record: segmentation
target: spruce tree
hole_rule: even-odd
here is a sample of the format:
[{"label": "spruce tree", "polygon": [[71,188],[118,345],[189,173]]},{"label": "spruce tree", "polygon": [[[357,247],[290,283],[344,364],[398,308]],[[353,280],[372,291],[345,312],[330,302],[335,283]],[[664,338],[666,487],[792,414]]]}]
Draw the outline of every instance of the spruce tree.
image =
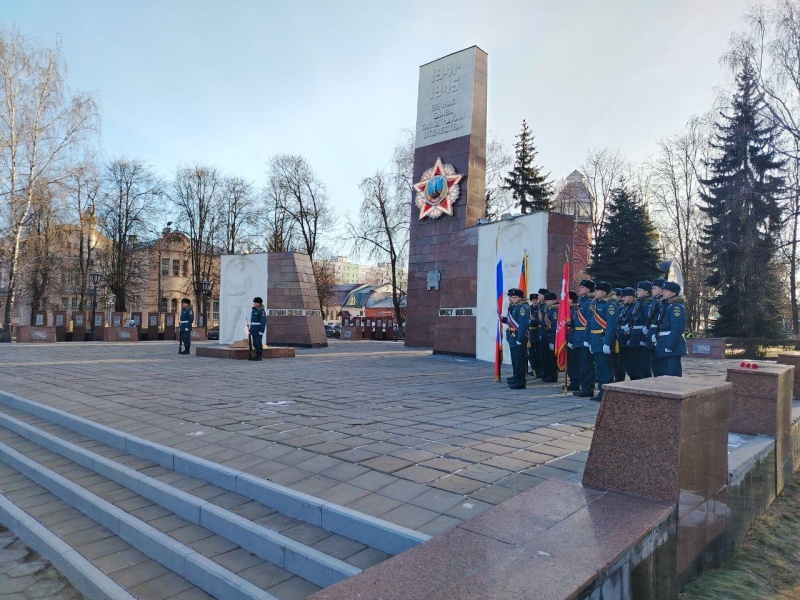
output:
[{"label": "spruce tree", "polygon": [[644,202],[623,185],[613,190],[607,208],[607,217],[593,248],[593,261],[587,271],[594,279],[606,281],[620,287],[631,286],[635,288],[638,281],[656,278],[660,272],[657,266],[659,255],[656,245],[657,235]]},{"label": "spruce tree", "polygon": [[522,214],[550,210],[550,205],[552,193],[552,184],[547,180],[550,174],[542,175],[540,168],[534,165],[533,162],[537,154],[534,144],[534,138],[525,120],[523,120],[521,133],[515,137],[519,140],[515,144],[515,160],[513,168],[504,179],[504,189],[510,190],[519,207]]},{"label": "spruce tree", "polygon": [[711,177],[702,182],[708,186],[708,193],[703,195],[703,210],[708,218],[701,241],[711,273],[706,282],[716,290],[715,304],[719,314],[711,327],[714,335],[740,337],[774,337],[778,335],[781,311],[780,282],[777,274],[776,249],[782,214],[779,200],[784,188],[784,180],[780,173],[784,161],[777,159],[775,145],[776,127],[767,120],[763,97],[756,85],[754,71],[746,60],[736,79],[737,89],[734,95],[730,117],[723,113],[712,144],[718,155],[707,163]]}]

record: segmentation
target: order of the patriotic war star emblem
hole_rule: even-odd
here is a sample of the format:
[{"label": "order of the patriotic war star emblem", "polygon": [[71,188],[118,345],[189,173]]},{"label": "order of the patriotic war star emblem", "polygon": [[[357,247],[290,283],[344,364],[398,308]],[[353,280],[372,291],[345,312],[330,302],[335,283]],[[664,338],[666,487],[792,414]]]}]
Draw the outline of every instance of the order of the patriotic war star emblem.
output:
[{"label": "order of the patriotic war star emblem", "polygon": [[413,184],[416,191],[416,204],[420,210],[419,219],[423,219],[425,216],[435,219],[444,214],[453,215],[453,205],[459,197],[459,183],[463,176],[456,173],[455,169],[451,164],[444,165],[439,157],[437,159],[435,165],[424,172],[420,182]]}]

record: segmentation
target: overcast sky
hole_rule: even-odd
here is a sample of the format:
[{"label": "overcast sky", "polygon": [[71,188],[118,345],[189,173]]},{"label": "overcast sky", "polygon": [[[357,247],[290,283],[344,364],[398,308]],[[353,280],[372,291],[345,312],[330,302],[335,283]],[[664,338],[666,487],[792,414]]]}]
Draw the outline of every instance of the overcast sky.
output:
[{"label": "overcast sky", "polygon": [[358,181],[387,165],[403,128],[414,129],[419,65],[476,44],[488,53],[488,128],[510,146],[525,117],[537,140],[538,164],[558,180],[579,166],[588,148],[616,147],[631,160],[643,159],[652,152],[658,139],[679,132],[690,117],[709,110],[718,86],[730,87],[731,75],[718,63],[733,30],[741,29],[750,0],[406,0],[402,2],[314,0],[0,0],[0,27],[13,27],[51,47],[60,38],[72,88],[95,93],[102,112],[102,146],[107,157],[126,156],[146,160],[160,175],[169,176],[179,164],[217,165],[224,174],[240,175],[262,185],[267,157],[279,152],[304,154],[328,189],[330,199],[342,214],[359,206]]}]

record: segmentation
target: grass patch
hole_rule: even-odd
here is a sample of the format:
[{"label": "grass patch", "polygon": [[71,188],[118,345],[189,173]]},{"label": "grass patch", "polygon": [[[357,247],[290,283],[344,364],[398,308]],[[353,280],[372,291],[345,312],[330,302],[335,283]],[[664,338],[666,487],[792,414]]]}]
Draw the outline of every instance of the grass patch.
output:
[{"label": "grass patch", "polygon": [[755,524],[729,562],[723,568],[705,571],[687,585],[680,595],[680,600],[797,600],[800,596],[800,478],[794,477],[766,513]]}]

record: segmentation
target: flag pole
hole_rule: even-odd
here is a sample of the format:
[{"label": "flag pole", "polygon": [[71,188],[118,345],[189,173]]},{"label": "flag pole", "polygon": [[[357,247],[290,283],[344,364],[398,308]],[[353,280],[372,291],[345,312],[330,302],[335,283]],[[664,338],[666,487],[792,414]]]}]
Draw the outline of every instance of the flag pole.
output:
[{"label": "flag pole", "polygon": [[[564,363],[565,367],[564,372],[564,390],[563,390],[565,397],[568,393],[568,386],[569,352],[568,354],[569,346],[565,350]],[[569,291],[571,288],[571,282],[567,281],[565,285],[566,297],[569,303],[569,311],[571,317],[571,301],[569,298]],[[568,252],[565,248],[565,260],[568,265],[570,265],[569,256]],[[570,269],[569,274],[570,280],[572,275]]]}]

